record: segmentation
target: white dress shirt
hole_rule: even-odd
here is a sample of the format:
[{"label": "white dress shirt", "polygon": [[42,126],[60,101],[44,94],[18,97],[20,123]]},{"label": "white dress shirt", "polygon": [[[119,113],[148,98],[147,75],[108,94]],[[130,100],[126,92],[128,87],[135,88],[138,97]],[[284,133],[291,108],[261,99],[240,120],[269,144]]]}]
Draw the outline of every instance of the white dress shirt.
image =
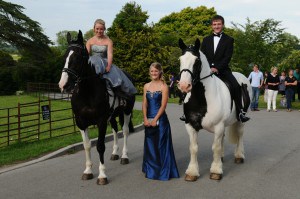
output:
[{"label": "white dress shirt", "polygon": [[222,32],[220,36],[221,37],[215,36],[214,37],[214,54],[216,50],[220,40],[222,36]]}]

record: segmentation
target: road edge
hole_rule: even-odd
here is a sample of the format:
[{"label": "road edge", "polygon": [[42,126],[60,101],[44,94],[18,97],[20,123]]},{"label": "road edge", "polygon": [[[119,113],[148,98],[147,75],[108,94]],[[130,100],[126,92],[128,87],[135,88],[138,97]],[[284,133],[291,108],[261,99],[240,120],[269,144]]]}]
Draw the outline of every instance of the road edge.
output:
[{"label": "road edge", "polygon": [[[64,155],[74,153],[78,151],[83,150],[83,146],[82,142],[80,142],[65,147],[48,154],[33,160],[15,165],[6,167],[2,169],[0,169],[0,175],[4,173],[12,171],[18,169],[35,164],[46,160],[58,157]],[[136,133],[144,129],[144,125],[143,124],[139,124],[139,125],[134,126],[134,132],[131,132],[129,135]],[[113,134],[108,134],[107,136],[106,134],[105,142],[109,142],[113,140]],[[95,139],[91,139],[92,146],[95,146],[98,138],[93,138]],[[118,133],[118,137],[121,138],[123,137],[122,131],[119,131]]]}]

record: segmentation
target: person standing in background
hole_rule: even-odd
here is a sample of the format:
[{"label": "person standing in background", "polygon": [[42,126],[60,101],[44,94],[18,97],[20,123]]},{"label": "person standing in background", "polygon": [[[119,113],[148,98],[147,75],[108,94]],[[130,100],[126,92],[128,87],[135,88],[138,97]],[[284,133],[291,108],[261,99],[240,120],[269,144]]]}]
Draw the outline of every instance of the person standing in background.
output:
[{"label": "person standing in background", "polygon": [[276,100],[278,92],[278,86],[280,82],[279,77],[277,73],[278,71],[277,67],[273,67],[271,68],[271,72],[268,76],[266,80],[266,84],[268,85],[268,92],[267,111],[270,112],[271,108],[271,101],[273,106],[273,111],[276,112],[277,112],[276,105]]},{"label": "person standing in background", "polygon": [[169,76],[170,85],[169,86],[169,98],[171,98],[172,93],[173,95],[173,97],[176,98],[175,87],[175,78],[174,73],[170,73],[172,74]]},{"label": "person standing in background", "polygon": [[264,93],[264,103],[265,101],[267,104],[268,99],[268,95],[267,97],[268,91],[268,85],[266,83],[267,78],[269,73],[267,72],[269,71],[265,71],[264,74],[264,81],[263,85]]},{"label": "person standing in background", "polygon": [[291,70],[290,68],[289,73],[285,80],[286,90],[287,107],[287,111],[289,112],[293,111],[291,110],[292,104],[291,104],[292,102],[292,98],[294,94],[294,90],[297,85],[297,81],[296,77],[293,76],[294,73],[292,69]]},{"label": "person standing in background", "polygon": [[286,74],[283,70],[281,73],[280,80],[279,88],[279,92],[284,98],[285,94],[285,84]]},{"label": "person standing in background", "polygon": [[296,92],[294,92],[293,97],[293,101],[295,101],[295,96],[297,91],[298,95],[298,101],[300,101],[300,75],[299,68],[296,68],[293,73],[293,75],[296,79],[297,81]]},{"label": "person standing in background", "polygon": [[259,69],[258,65],[255,64],[253,67],[253,71],[250,74],[248,78],[249,81],[251,81],[252,93],[252,100],[250,108],[251,108],[251,111],[259,111],[258,107],[258,103],[260,92],[260,88],[262,87],[264,78],[263,79],[263,74]]}]

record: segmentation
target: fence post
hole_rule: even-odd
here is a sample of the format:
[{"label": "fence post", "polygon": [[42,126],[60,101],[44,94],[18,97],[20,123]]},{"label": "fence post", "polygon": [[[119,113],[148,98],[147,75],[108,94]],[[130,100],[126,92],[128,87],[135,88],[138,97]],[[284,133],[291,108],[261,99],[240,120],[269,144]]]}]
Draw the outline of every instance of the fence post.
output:
[{"label": "fence post", "polygon": [[10,142],[10,111],[8,110],[10,110],[8,107],[7,112],[7,146],[9,146]]},{"label": "fence post", "polygon": [[18,141],[22,141],[19,139],[21,138],[20,133],[21,129],[21,125],[20,122],[21,124],[20,117],[20,111],[21,113],[20,108],[20,104],[18,101]]},{"label": "fence post", "polygon": [[40,117],[41,111],[40,113],[40,108],[41,102],[40,104],[41,101],[39,97],[38,106],[38,137],[37,137],[39,141],[40,139]]},{"label": "fence post", "polygon": [[52,136],[52,111],[51,102],[51,98],[48,97],[48,102],[50,114],[49,118],[49,122],[50,134],[50,139]]}]

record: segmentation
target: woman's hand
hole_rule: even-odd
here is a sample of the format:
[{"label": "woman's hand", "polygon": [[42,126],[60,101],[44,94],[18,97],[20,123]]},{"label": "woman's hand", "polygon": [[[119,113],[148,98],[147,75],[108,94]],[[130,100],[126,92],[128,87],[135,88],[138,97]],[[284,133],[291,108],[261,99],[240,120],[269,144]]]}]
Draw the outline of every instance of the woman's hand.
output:
[{"label": "woman's hand", "polygon": [[152,127],[156,127],[157,125],[157,120],[155,119],[153,119],[150,124]]},{"label": "woman's hand", "polygon": [[144,126],[146,127],[150,127],[150,125],[151,125],[147,119],[144,119]]},{"label": "woman's hand", "polygon": [[105,68],[106,73],[110,72],[110,68],[112,67],[108,66]]}]

